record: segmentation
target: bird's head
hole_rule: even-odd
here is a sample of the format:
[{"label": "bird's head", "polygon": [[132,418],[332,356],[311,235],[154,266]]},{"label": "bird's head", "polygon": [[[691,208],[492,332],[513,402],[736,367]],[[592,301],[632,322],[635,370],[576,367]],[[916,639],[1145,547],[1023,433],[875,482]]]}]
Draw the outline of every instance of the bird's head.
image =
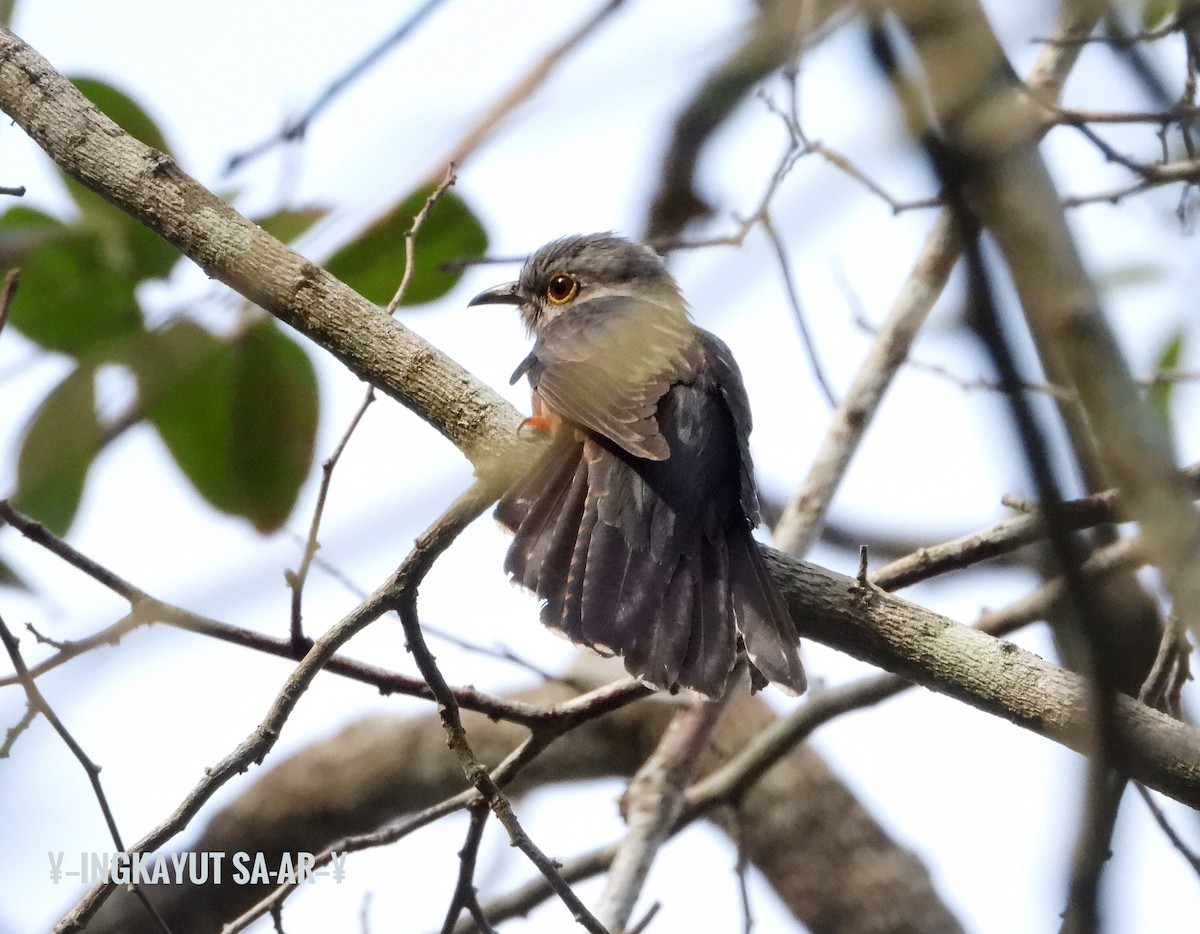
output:
[{"label": "bird's head", "polygon": [[677,285],[660,256],[650,248],[630,241],[610,232],[566,237],[553,241],[534,252],[525,263],[518,280],[486,290],[473,298],[468,305],[505,304],[517,306],[531,334],[539,335],[542,328],[561,315],[583,310],[596,300],[612,296],[631,298],[675,312],[683,309],[683,302]]}]

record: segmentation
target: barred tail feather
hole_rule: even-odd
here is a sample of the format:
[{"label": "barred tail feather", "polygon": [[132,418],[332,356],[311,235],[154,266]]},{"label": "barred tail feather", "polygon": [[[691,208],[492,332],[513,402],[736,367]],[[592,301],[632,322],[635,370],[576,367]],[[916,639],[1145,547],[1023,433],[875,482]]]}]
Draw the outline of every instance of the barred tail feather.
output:
[{"label": "barred tail feather", "polygon": [[710,697],[719,697],[725,692],[736,658],[736,629],[730,596],[727,553],[723,539],[712,540],[704,539],[694,566],[699,570],[694,576],[692,621],[688,643],[680,671],[679,684]]},{"label": "barred tail feather", "polygon": [[[542,620],[544,624],[563,633],[573,642],[595,647],[595,643],[586,637],[583,624],[583,595],[588,547],[598,520],[598,492],[588,483],[582,516],[578,524],[578,528],[559,604],[550,598],[543,609]],[[603,647],[606,652],[619,651],[619,647]],[[586,464],[582,461],[578,469],[586,474]]]},{"label": "barred tail feather", "polygon": [[542,622],[576,643],[623,656],[628,671],[659,689],[687,688],[714,698],[725,693],[736,660],[739,631],[752,662],[763,675],[790,691],[803,692],[806,680],[797,653],[798,636],[748,529],[699,524],[697,516],[678,513],[641,480],[628,463],[592,443],[558,444],[529,478],[504,497],[497,508],[497,518],[516,532],[504,566],[513,580],[542,598]]},{"label": "barred tail feather", "polygon": [[631,670],[636,670],[641,678],[655,687],[669,689],[681,683],[681,671],[692,626],[693,599],[695,587],[693,568],[695,559],[680,557],[666,587],[660,605],[656,606],[657,618],[626,656]]},{"label": "barred tail feather", "polygon": [[739,627],[749,656],[754,665],[770,680],[789,692],[802,693],[806,688],[806,678],[798,653],[799,638],[788,610],[771,577],[756,543],[748,531],[744,535],[731,539],[729,545],[732,586]]}]

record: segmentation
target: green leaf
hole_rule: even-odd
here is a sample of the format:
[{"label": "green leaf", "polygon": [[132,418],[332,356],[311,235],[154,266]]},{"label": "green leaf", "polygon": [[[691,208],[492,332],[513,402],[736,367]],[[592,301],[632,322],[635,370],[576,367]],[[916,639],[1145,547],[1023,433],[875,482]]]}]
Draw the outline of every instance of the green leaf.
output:
[{"label": "green leaf", "polygon": [[[1185,343],[1185,334],[1183,330],[1178,330],[1170,337],[1159,356],[1155,368],[1155,373],[1165,373],[1178,369]],[[1149,400],[1168,426],[1171,422],[1170,407],[1176,383],[1168,381],[1156,381],[1151,386],[1148,393]]]},{"label": "green leaf", "polygon": [[134,294],[135,280],[111,264],[98,233],[69,226],[37,211],[19,205],[0,215],[0,258],[5,266],[21,266],[22,280],[10,313],[10,324],[43,347],[81,357],[104,357],[143,327],[141,315]]},{"label": "green leaf", "polygon": [[327,213],[326,209],[317,207],[295,209],[283,209],[263,218],[255,219],[257,224],[277,239],[285,243],[293,242],[305,233],[317,222],[325,217]]},{"label": "green leaf", "polygon": [[31,592],[31,588],[28,582],[17,573],[12,568],[8,563],[0,559],[0,587],[4,587],[27,592]]},{"label": "green leaf", "polygon": [[1169,17],[1175,14],[1177,7],[1177,0],[1144,0],[1142,14],[1142,21],[1145,31],[1152,31],[1163,25]]},{"label": "green leaf", "polygon": [[1101,291],[1107,292],[1120,288],[1160,283],[1164,281],[1166,276],[1166,269],[1160,264],[1149,262],[1145,263],[1133,263],[1117,267],[1102,274],[1097,280],[1097,284]]},{"label": "green leaf", "polygon": [[232,463],[243,499],[243,513],[260,533],[278,530],[291,512],[312,462],[318,418],[318,389],[314,367],[305,352],[270,319],[264,319],[243,333],[235,348]]},{"label": "green leaf", "polygon": [[151,117],[128,95],[104,81],[92,78],[75,76],[69,80],[99,109],[127,132],[146,145],[165,153],[170,151],[165,138]]},{"label": "green leaf", "polygon": [[[338,250],[325,265],[328,270],[371,301],[381,305],[389,303],[402,280],[405,262],[404,239],[414,217],[424,205],[435,186],[422,186],[375,221],[358,237]],[[445,295],[461,279],[462,269],[444,271],[440,266],[450,260],[483,256],[488,242],[485,230],[464,201],[453,192],[447,191],[438,199],[415,238],[413,274],[401,305],[409,306],[430,302]]]},{"label": "green leaf", "polygon": [[95,411],[94,370],[88,366],[80,366],[71,372],[45,399],[32,418],[23,440],[17,466],[17,488],[13,498],[14,505],[42,523],[56,535],[65,535],[77,511],[88,471],[100,446],[101,427]]},{"label": "green leaf", "polygon": [[155,332],[143,335],[129,361],[138,381],[140,403],[148,421],[154,426],[179,467],[204,499],[221,511],[239,513],[241,498],[229,466],[233,434],[230,416],[233,398],[234,361],[232,352],[223,342],[193,322],[180,319]]},{"label": "green leaf", "polygon": [[317,421],[318,397],[315,373],[306,353],[268,318],[249,327],[231,347],[190,321],[179,320],[146,337],[140,350],[130,361],[138,379],[142,407],[181,469],[204,499],[219,510],[247,518],[260,532],[275,531],[289,516],[312,461]]},{"label": "green leaf", "polygon": [[[63,175],[69,193],[80,209],[85,225],[98,232],[106,248],[109,261],[114,267],[122,270],[136,281],[165,277],[180,258],[179,252],[155,233],[69,176]],[[106,115],[132,136],[151,147],[165,153],[171,152],[164,136],[150,116],[128,95],[107,83],[91,78],[76,77],[71,80],[82,93]]]}]

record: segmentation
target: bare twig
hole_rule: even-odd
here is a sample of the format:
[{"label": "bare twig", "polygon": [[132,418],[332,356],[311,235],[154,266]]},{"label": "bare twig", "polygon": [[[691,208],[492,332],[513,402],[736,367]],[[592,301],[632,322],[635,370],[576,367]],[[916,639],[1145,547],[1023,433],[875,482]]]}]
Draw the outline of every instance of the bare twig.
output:
[{"label": "bare twig", "polygon": [[[774,531],[776,546],[797,557],[806,553],[818,536],[834,494],[897,371],[903,363],[916,336],[941,293],[961,248],[947,211],[942,211],[929,231],[910,276],[902,288],[869,353],[834,414],[833,420],[806,478],[787,506]],[[1079,44],[1064,42],[1045,46],[1031,74],[1029,88],[1038,99],[1056,100],[1080,50]],[[1090,34],[1103,10],[1103,4],[1065,3],[1062,7],[1053,35],[1063,40]]]},{"label": "bare twig", "polygon": [[[429,176],[434,179],[441,171],[441,167],[448,163],[460,165],[472,155],[496,130],[510,113],[537,90],[563,58],[596,32],[603,22],[623,5],[626,0],[608,0],[598,10],[547,52],[516,82],[500,97],[473,128],[458,142],[447,156],[440,160]],[[480,259],[471,262],[478,263],[507,261],[502,259]],[[513,262],[521,262],[522,256]]]},{"label": "bare twig", "polygon": [[751,934],[754,926],[754,920],[748,881],[750,863],[743,839],[743,832],[740,818],[735,807],[733,820],[736,830],[736,840],[737,856],[734,870],[737,880],[743,924],[742,923],[743,934]]},{"label": "bare twig", "polygon": [[[287,576],[287,582],[292,591],[291,638],[297,646],[304,645],[302,625],[302,596],[308,573],[319,546],[317,537],[334,469],[350,440],[375,397],[374,387],[369,385],[362,402],[354,414],[333,453],[322,465],[322,478],[300,565],[297,571]],[[445,191],[455,182],[453,162],[448,167],[442,181],[428,197],[413,219],[404,237],[405,260],[400,284],[385,310],[388,315],[392,316],[404,298],[412,276],[415,263],[415,238],[433,206]]]},{"label": "bare twig", "polygon": [[787,1],[760,5],[743,41],[704,81],[677,116],[659,174],[658,188],[653,197],[643,236],[650,243],[674,240],[691,221],[712,212],[695,189],[695,173],[701,152],[716,130],[765,77],[793,60],[803,45],[815,37],[818,29],[842,12],[848,5],[838,1],[817,3]]},{"label": "bare twig", "polygon": [[478,852],[489,811],[482,801],[470,808],[470,818],[467,836],[463,846],[459,852],[460,868],[455,890],[442,929],[442,934],[452,934],[455,924],[463,909],[467,909],[479,930],[485,934],[494,934],[494,930],[488,922],[479,904],[474,884],[474,876]]},{"label": "bare twig", "polygon": [[809,362],[818,385],[831,408],[836,407],[837,400],[822,366],[815,342],[810,330],[800,302],[797,287],[785,244],[772,223],[769,214],[764,212],[761,220],[764,231],[776,255],[785,287],[787,298],[803,342]]},{"label": "bare twig", "polygon": [[420,210],[416,213],[404,237],[405,259],[402,277],[395,293],[384,311],[390,316],[394,315],[403,300],[409,286],[415,267],[415,238],[435,204],[441,197],[456,181],[455,169],[457,164],[451,160],[447,165],[442,179],[426,199]]},{"label": "bare twig", "polygon": [[24,536],[57,556],[121,597],[134,604],[147,599],[148,595],[135,586],[76,550],[62,539],[56,536],[42,525],[14,509],[8,499],[1,499],[0,504],[0,523],[11,525]]},{"label": "bare twig", "polygon": [[11,755],[12,748],[19,736],[29,728],[36,718],[38,711],[34,705],[27,703],[26,708],[19,721],[6,731],[4,742],[0,746],[0,759],[7,758]]},{"label": "bare twig", "polygon": [[[47,720],[81,766],[86,774],[102,813],[111,838],[118,852],[125,849],[117,824],[100,780],[100,767],[91,760],[54,711],[36,684],[25,663],[20,650],[18,641],[8,628],[4,620],[0,617],[0,639],[11,660],[17,676],[25,692],[30,710],[35,710]],[[166,934],[171,934],[168,926],[151,903],[140,886],[133,885],[134,892],[159,929]]]},{"label": "bare twig", "polygon": [[622,931],[626,929],[646,877],[659,850],[668,837],[683,805],[685,790],[735,691],[743,690],[743,675],[734,678],[724,698],[716,701],[698,701],[675,716],[655,751],[638,771],[624,794],[623,804],[629,831],[619,847],[610,870],[607,884],[596,911],[599,919],[613,931]]},{"label": "bare twig", "polygon": [[248,149],[231,157],[226,164],[226,174],[231,173],[280,144],[301,139],[306,133],[313,120],[342,92],[383,58],[388,52],[405,39],[441,4],[442,0],[428,0],[394,30],[327,86],[299,117],[287,122],[283,128],[271,137]]},{"label": "bare twig", "polygon": [[[606,714],[647,693],[642,686],[628,680],[601,687],[561,703],[535,708],[555,712],[556,716],[531,725],[531,735],[507,756],[490,774],[497,787],[505,788],[555,739],[586,722]],[[336,855],[389,845],[448,815],[481,802],[478,791],[472,787],[372,832],[342,838],[330,844],[315,856],[315,867],[327,866]],[[283,903],[299,883],[285,883],[224,927],[223,934],[236,934]],[[636,686],[637,692],[629,691]]]},{"label": "bare twig", "polygon": [[[280,732],[298,701],[316,676],[330,661],[338,647],[393,606],[398,587],[403,578],[398,570],[388,581],[313,644],[280,692],[260,725],[230,753],[207,771],[205,777],[189,793],[172,814],[131,849],[130,853],[154,851],[182,830],[205,802],[228,780],[254,763],[260,763],[276,742]],[[75,931],[90,918],[111,892],[115,882],[96,884],[56,927],[55,932]],[[473,489],[479,497],[496,495],[482,480]],[[420,560],[427,554],[418,548],[416,566],[423,567]],[[402,570],[410,574],[414,566],[407,563]],[[446,687],[442,694],[453,699],[453,694]]]},{"label": "bare twig", "polygon": [[952,229],[948,213],[942,211],[927,237],[920,257],[899,295],[851,386],[844,394],[833,416],[833,420],[802,486],[788,503],[774,530],[775,544],[793,556],[805,553],[817,537],[834,493],[895,374],[903,363],[908,350],[941,291],[958,256],[958,241]]},{"label": "bare twig", "polygon": [[[919,549],[876,570],[871,576],[872,581],[882,589],[893,591],[931,577],[997,557],[1042,539],[1046,532],[1044,515],[1035,507],[979,532],[941,544]],[[1104,523],[1125,521],[1127,516],[1118,490],[1109,490],[1061,504],[1059,519],[1067,529],[1078,530]],[[1200,464],[1194,464],[1183,471],[1195,495],[1200,495]]]},{"label": "bare twig", "polygon": [[[53,535],[45,527],[12,508],[7,501],[0,500],[0,519],[130,602],[133,610],[117,622],[84,639],[61,643],[55,654],[29,668],[34,679],[97,647],[116,644],[127,634],[140,627],[158,622],[282,658],[301,661],[310,647],[214,620],[154,598]],[[532,727],[543,727],[557,723],[576,723],[589,716],[588,706],[593,703],[611,710],[648,693],[646,688],[632,678],[607,687],[602,694],[583,703],[573,702],[551,710],[512,702],[469,688],[455,688],[455,695],[461,707]],[[374,687],[384,694],[398,693],[430,700],[435,698],[426,682],[334,654],[324,666],[327,671]],[[0,687],[20,683],[16,676],[0,678]]]},{"label": "bare twig", "polygon": [[1157,804],[1149,790],[1139,783],[1134,783],[1135,788],[1145,803],[1155,821],[1166,836],[1171,844],[1183,857],[1191,867],[1194,873],[1200,876],[1200,857],[1178,834],[1171,825],[1162,809]]},{"label": "bare twig", "polygon": [[538,848],[522,828],[507,798],[495,780],[478,760],[470,747],[453,693],[444,679],[425,643],[417,615],[416,590],[424,576],[437,558],[459,532],[495,499],[496,491],[482,480],[461,496],[434,525],[418,539],[412,552],[393,578],[389,601],[400,617],[409,650],[438,702],[438,711],[448,736],[448,744],[458,759],[467,777],[505,828],[513,844],[521,850],[547,879],[578,923],[592,934],[606,934],[606,929],[588,910],[558,873],[555,863]]},{"label": "bare twig", "polygon": [[319,547],[317,538],[334,470],[352,436],[375,397],[373,387],[369,387],[359,407],[352,417],[343,435],[330,456],[322,465],[322,477],[299,567],[286,575],[287,584],[292,591],[291,612],[291,641],[298,647],[305,644],[302,622],[302,606],[303,592],[310,569]]},{"label": "bare twig", "polygon": [[[553,890],[544,878],[535,878],[505,895],[488,901],[481,907],[487,917],[496,923],[515,917],[523,916],[539,904],[554,895]],[[612,863],[618,848],[618,843],[612,843],[575,858],[563,861],[559,867],[559,874],[569,883],[584,881],[606,871]],[[473,934],[479,930],[470,919],[464,919],[454,929],[453,934]]]}]

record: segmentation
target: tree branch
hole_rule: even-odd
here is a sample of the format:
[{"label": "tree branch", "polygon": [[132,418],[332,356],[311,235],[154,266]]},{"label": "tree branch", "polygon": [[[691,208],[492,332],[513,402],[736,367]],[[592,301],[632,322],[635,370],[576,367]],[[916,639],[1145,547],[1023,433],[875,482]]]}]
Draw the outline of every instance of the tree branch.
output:
[{"label": "tree branch", "polygon": [[478,470],[515,471],[539,445],[518,439],[519,415],[506,401],[438,350],[315,264],[279,242],[186,174],[171,158],[135,140],[105,116],[41,56],[9,30],[0,30],[0,107],[67,173],[152,229],[210,274],[329,351],[358,375],[418,414],[464,452]]}]

